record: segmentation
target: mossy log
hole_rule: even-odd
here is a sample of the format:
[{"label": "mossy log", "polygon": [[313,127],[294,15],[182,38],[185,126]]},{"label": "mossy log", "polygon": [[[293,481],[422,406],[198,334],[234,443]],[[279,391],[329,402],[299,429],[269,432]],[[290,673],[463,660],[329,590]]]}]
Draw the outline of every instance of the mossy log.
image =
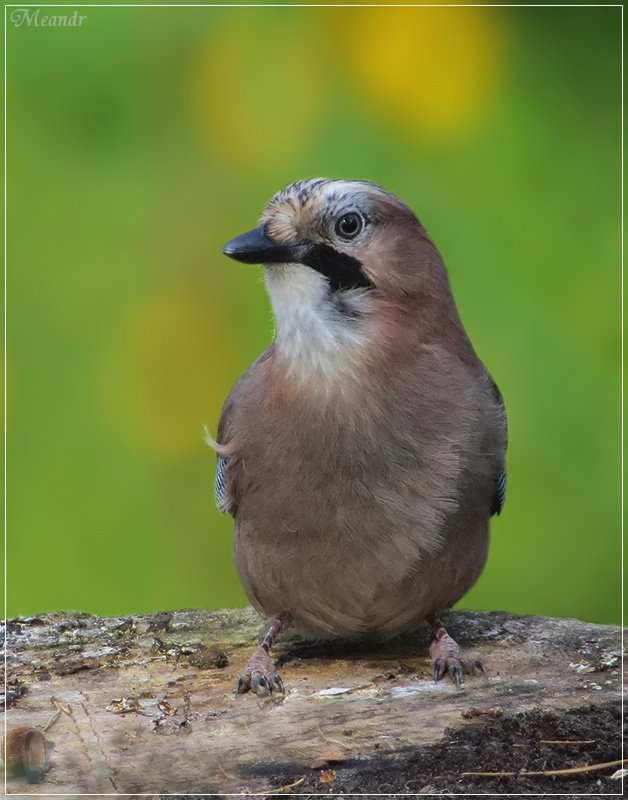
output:
[{"label": "mossy log", "polygon": [[51,794],[158,794],[277,793],[342,795],[363,793],[454,794],[553,793],[566,797],[586,793],[622,795],[621,629],[566,619],[520,617],[504,613],[450,612],[444,622],[467,654],[486,664],[487,677],[468,676],[462,689],[445,679],[437,683],[431,677],[426,630],[380,645],[304,642],[294,633],[283,634],[274,652],[285,686],[285,695],[262,699],[253,694],[234,696],[236,680],[263,631],[262,620],[250,609],[209,612],[187,610],[139,616],[102,618],[85,614],[61,613],[9,620],[5,703],[8,737],[4,752],[8,793]]}]

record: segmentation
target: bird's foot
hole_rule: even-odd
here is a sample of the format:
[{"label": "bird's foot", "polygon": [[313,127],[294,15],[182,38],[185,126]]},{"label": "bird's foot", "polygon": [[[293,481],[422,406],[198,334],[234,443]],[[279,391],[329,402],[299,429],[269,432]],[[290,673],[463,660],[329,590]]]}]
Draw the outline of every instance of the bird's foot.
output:
[{"label": "bird's foot", "polygon": [[236,694],[243,694],[251,690],[258,695],[264,697],[270,696],[273,692],[283,694],[284,690],[283,683],[280,676],[275,670],[274,663],[270,656],[270,648],[284,626],[284,620],[277,618],[272,620],[269,630],[261,644],[249,660],[242,674],[237,681]]},{"label": "bird's foot", "polygon": [[441,680],[448,671],[455,685],[461,686],[464,682],[464,674],[479,675],[486,676],[486,671],[481,661],[471,661],[462,659],[460,646],[447,632],[442,623],[436,621],[432,626],[433,640],[429,649],[435,681]]},{"label": "bird's foot", "polygon": [[236,694],[243,694],[251,690],[258,695],[264,697],[269,696],[274,692],[283,694],[284,690],[283,683],[279,674],[275,671],[274,664],[267,651],[260,646],[249,660],[242,674],[238,679],[236,687]]}]

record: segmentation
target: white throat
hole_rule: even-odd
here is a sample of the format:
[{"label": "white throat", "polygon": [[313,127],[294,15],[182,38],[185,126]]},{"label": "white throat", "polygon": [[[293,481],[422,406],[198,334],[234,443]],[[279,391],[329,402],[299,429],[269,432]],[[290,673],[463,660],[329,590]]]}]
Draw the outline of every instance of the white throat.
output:
[{"label": "white throat", "polygon": [[283,264],[266,268],[266,284],[276,320],[276,347],[278,355],[284,359],[292,373],[303,379],[324,379],[327,384],[355,373],[366,341],[365,316],[372,307],[368,291],[356,289],[331,295],[327,278],[310,268],[301,265]]}]

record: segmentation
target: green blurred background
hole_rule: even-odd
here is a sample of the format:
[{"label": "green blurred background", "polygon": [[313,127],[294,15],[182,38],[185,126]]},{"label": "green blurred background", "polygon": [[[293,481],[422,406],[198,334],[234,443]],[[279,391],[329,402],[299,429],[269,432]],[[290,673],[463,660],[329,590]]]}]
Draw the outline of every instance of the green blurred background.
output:
[{"label": "green blurred background", "polygon": [[[579,617],[597,622],[619,622],[621,601],[620,456],[621,9],[617,7],[286,8],[84,7],[81,28],[7,26],[7,134],[8,244],[7,295],[7,591],[9,616],[73,608],[107,615],[187,607],[217,608],[247,604],[231,561],[231,519],[221,517],[213,503],[214,455],[201,440],[203,423],[214,433],[223,401],[234,381],[271,339],[272,321],[260,269],[231,262],[219,252],[228,239],[252,226],[272,193],[296,179],[319,175],[376,180],[413,206],[445,257],[463,320],[474,344],[503,390],[510,420],[509,489],[504,515],[494,521],[489,565],[461,606]],[[45,8],[44,14],[71,14],[72,8]]]}]

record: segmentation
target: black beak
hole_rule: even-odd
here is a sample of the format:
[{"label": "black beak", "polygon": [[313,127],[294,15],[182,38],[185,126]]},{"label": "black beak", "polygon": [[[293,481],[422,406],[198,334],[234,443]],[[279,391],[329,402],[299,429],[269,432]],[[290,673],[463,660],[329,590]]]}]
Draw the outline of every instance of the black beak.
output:
[{"label": "black beak", "polygon": [[222,252],[227,256],[243,263],[256,264],[289,263],[301,263],[308,252],[308,243],[300,243],[289,245],[278,243],[267,237],[263,225],[233,239],[224,246]]}]

